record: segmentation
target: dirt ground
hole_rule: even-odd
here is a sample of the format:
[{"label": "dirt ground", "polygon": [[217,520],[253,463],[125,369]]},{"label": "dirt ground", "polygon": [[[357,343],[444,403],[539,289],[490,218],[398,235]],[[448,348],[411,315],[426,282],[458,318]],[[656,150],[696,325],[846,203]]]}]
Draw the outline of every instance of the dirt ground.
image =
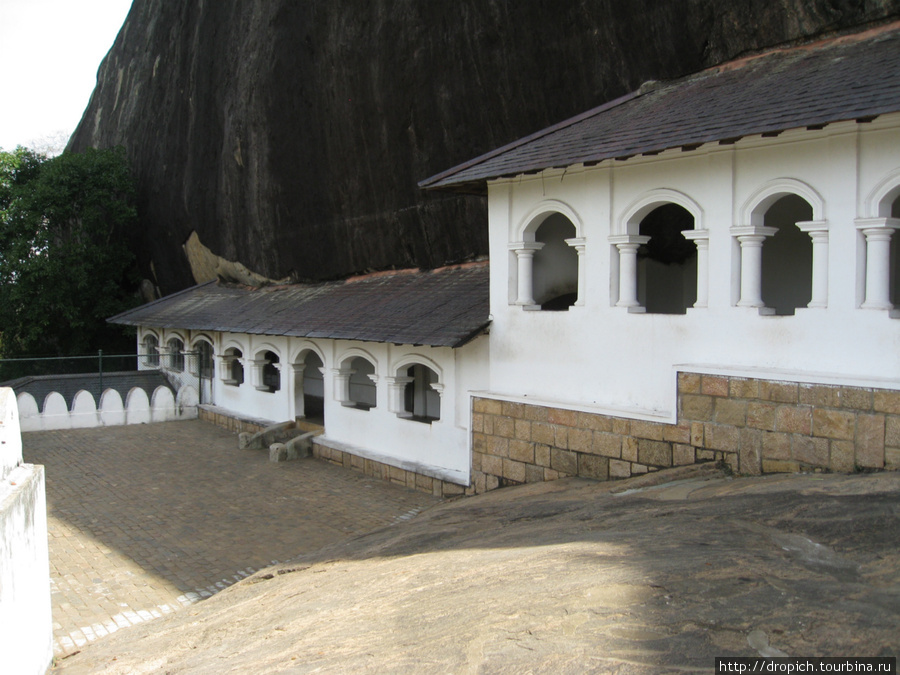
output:
[{"label": "dirt ground", "polygon": [[683,468],[612,484],[573,479],[504,489],[432,507],[412,520],[393,525],[263,571],[181,612],[107,636],[57,664],[58,673],[411,673],[661,673],[712,672],[715,656],[900,656],[900,473],[779,475],[732,479],[707,466]]}]

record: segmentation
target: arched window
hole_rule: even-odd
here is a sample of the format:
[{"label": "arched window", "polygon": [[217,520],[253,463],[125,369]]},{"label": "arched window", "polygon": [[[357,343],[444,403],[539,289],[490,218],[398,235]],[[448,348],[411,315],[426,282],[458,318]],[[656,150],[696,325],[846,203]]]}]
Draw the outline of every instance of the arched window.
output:
[{"label": "arched window", "polygon": [[225,350],[222,357],[223,363],[222,375],[224,384],[232,386],[240,386],[244,381],[244,370],[242,360],[243,355],[241,350],[233,347]]},{"label": "arched window", "polygon": [[341,401],[343,406],[366,410],[376,407],[376,395],[375,366],[366,358],[358,356],[344,361],[338,375]]},{"label": "arched window", "polygon": [[671,203],[659,206],[646,215],[640,224],[639,235],[650,238],[637,249],[637,288],[638,300],[647,313],[672,314],[684,314],[687,308],[693,306],[697,298],[697,247],[694,242],[686,239],[682,232],[694,229],[694,218],[685,208],[677,204]]},{"label": "arched window", "polygon": [[430,423],[440,419],[441,399],[440,391],[436,386],[439,380],[437,373],[425,365],[419,364],[414,364],[406,368],[406,377],[409,378],[405,385],[404,394],[404,405],[405,417],[421,422]]},{"label": "arched window", "polygon": [[167,342],[168,368],[176,372],[182,372],[184,369],[184,343],[179,338],[172,338]]},{"label": "arched window", "polygon": [[151,334],[147,334],[142,341],[142,366],[150,368],[154,368],[159,366],[159,345],[157,337]]},{"label": "arched window", "polygon": [[209,379],[213,377],[214,366],[213,359],[213,347],[207,340],[200,340],[196,343],[195,348],[197,363],[197,373],[200,378]]},{"label": "arched window", "polygon": [[578,271],[579,257],[577,251],[567,242],[576,236],[576,228],[567,217],[559,213],[554,213],[546,218],[535,232],[535,242],[542,246],[534,252],[533,273],[533,298],[542,310],[558,311],[567,309],[575,304],[578,299]]},{"label": "arched window", "polygon": [[266,350],[262,355],[262,359],[257,361],[257,364],[260,368],[260,384],[257,388],[262,391],[273,393],[279,390],[281,386],[281,379],[278,355],[271,351]]},{"label": "arched window", "polygon": [[349,393],[350,399],[357,408],[366,410],[376,407],[376,385],[372,377],[375,373],[374,365],[362,357],[355,357],[350,364],[352,372],[349,379]]},{"label": "arched window", "polygon": [[295,371],[299,373],[295,380],[295,408],[297,415],[309,420],[324,422],[324,379],[323,372],[324,364],[316,352],[310,350],[302,354],[304,360],[295,362]]},{"label": "arched window", "polygon": [[809,305],[812,295],[812,272],[813,256],[812,241],[809,235],[798,228],[796,223],[811,220],[813,216],[812,206],[801,197],[794,195],[786,195],[774,202],[765,213],[764,226],[778,229],[774,235],[766,238],[762,250],[761,277],[761,290],[763,303],[777,315],[793,315],[796,309]]}]

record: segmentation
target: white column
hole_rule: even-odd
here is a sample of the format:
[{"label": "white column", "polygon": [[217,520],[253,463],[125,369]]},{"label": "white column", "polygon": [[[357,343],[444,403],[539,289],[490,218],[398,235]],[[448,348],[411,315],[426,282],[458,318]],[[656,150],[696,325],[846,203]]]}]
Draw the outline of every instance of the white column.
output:
[{"label": "white column", "polygon": [[856,225],[866,237],[866,278],[865,301],[861,308],[872,309],[893,309],[890,299],[890,243],[894,230],[900,228],[900,219],[892,218],[869,218],[856,220]]},{"label": "white column", "polygon": [[709,230],[702,229],[698,230],[686,230],[682,231],[682,235],[689,240],[693,240],[697,248],[697,299],[693,306],[696,308],[704,308],[708,306],[709,290]]},{"label": "white column", "polygon": [[585,238],[571,238],[565,240],[566,244],[575,249],[577,253],[578,277],[577,299],[574,306],[584,306],[586,294],[586,268],[584,263],[585,243]]},{"label": "white column", "polygon": [[617,247],[619,255],[619,298],[615,306],[630,308],[631,311],[636,311],[640,306],[637,297],[637,252],[640,246],[648,242],[651,237],[638,235],[618,235],[609,237],[609,241]]},{"label": "white column", "polygon": [[337,368],[333,370],[335,386],[335,398],[345,406],[354,406],[353,402],[350,401],[349,386],[349,380],[352,374],[356,372],[354,369],[346,368]]},{"label": "white column", "polygon": [[252,363],[252,367],[251,386],[258,390],[262,390],[267,389],[263,382],[263,367],[270,362],[266,359],[254,359],[249,362]]},{"label": "white column", "polygon": [[533,258],[535,253],[543,247],[544,243],[534,242],[516,242],[509,245],[510,250],[515,252],[517,259],[517,296],[516,305],[525,306],[532,306],[536,304],[533,295]]},{"label": "white column", "polygon": [[412,413],[405,411],[404,398],[405,388],[407,384],[414,381],[414,378],[409,376],[389,376],[385,378],[388,385],[389,397],[389,411],[394,413],[401,417],[411,417]]},{"label": "white column", "polygon": [[730,233],[737,238],[741,247],[741,288],[738,306],[761,308],[765,306],[761,296],[762,258],[762,247],[766,238],[773,235],[777,232],[777,228],[760,226],[731,227]]},{"label": "white column", "polygon": [[292,392],[289,403],[293,410],[293,417],[298,418],[305,417],[305,408],[303,392],[303,380],[306,364],[302,362],[292,364],[293,378],[290,391]]},{"label": "white column", "polygon": [[813,244],[812,267],[812,289],[811,300],[806,307],[813,308],[826,308],[828,303],[828,269],[829,241],[828,224],[824,221],[804,221],[795,223],[799,230],[809,233]]},{"label": "white column", "polygon": [[236,357],[229,355],[220,355],[219,357],[220,361],[219,376],[222,381],[231,381],[232,373],[232,365],[236,358]]}]

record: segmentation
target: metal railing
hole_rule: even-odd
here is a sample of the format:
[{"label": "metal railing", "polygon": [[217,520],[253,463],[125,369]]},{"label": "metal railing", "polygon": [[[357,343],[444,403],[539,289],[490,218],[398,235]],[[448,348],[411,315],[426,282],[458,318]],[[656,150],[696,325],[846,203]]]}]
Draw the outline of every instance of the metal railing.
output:
[{"label": "metal railing", "polygon": [[184,386],[192,386],[198,391],[202,403],[209,395],[209,387],[202,386],[201,379],[209,382],[212,376],[211,365],[202,363],[198,352],[181,352],[177,354],[155,353],[107,354],[98,349],[97,354],[60,357],[39,357],[0,359],[0,384],[10,386],[18,392],[33,389],[67,390],[78,387],[90,391],[97,399],[106,388],[127,389],[119,392],[124,396],[134,378],[156,373],[163,377],[176,392]]}]

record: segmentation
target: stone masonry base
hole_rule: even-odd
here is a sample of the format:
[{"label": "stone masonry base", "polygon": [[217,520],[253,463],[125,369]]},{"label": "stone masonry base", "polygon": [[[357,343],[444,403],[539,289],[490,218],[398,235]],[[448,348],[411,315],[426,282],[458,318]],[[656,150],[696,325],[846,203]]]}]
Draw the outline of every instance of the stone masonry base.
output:
[{"label": "stone masonry base", "polygon": [[675,424],[645,421],[487,398],[473,398],[473,491],[478,493],[507,485],[577,476],[601,480],[623,478],[674,466],[721,460],[736,473],[749,475],[806,470],[845,472],[872,469],[900,469],[900,391],[688,373],[678,373],[678,416]]},{"label": "stone masonry base", "polygon": [[426,492],[438,497],[453,497],[462,495],[467,492],[467,488],[453,483],[359,456],[345,451],[323,445],[314,440],[312,452],[315,457],[344,467],[362,472],[366,475],[422,492]]},{"label": "stone masonry base", "polygon": [[[312,454],[316,458],[351,469],[360,471],[367,475],[415,490],[446,498],[464,495],[467,491],[466,487],[355,455],[348,452],[323,445],[314,441],[312,445]],[[200,406],[199,418],[236,433],[248,432],[252,434],[262,430],[272,422],[260,420],[243,419],[211,406]],[[323,428],[317,425],[298,420],[298,427],[305,431]]]}]

